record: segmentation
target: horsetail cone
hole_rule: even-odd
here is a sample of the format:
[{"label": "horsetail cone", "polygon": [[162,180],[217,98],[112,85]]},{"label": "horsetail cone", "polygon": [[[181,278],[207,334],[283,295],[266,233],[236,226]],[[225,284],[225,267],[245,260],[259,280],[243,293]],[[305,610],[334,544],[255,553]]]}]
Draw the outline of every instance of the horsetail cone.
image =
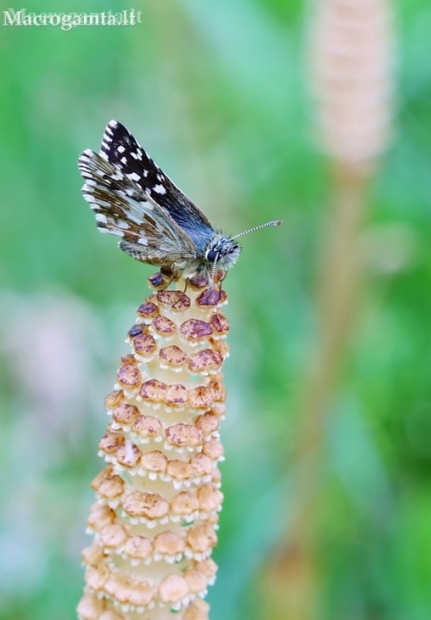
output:
[{"label": "horsetail cone", "polygon": [[214,583],[217,567],[210,556],[217,541],[218,516],[222,500],[218,464],[223,458],[223,448],[219,440],[219,424],[225,413],[225,389],[222,382],[221,367],[228,354],[225,338],[230,326],[220,307],[227,302],[225,292],[199,278],[186,282],[179,280],[176,289],[167,289],[162,275],[158,274],[150,279],[153,292],[138,309],[135,323],[127,334],[131,352],[121,358],[114,390],[104,399],[110,422],[99,444],[99,454],[107,464],[91,483],[97,497],[88,517],[88,532],[93,535],[93,543],[82,552],[86,586],[78,608],[78,617],[82,620],[202,620],[208,619],[208,606],[204,599],[208,587]]}]

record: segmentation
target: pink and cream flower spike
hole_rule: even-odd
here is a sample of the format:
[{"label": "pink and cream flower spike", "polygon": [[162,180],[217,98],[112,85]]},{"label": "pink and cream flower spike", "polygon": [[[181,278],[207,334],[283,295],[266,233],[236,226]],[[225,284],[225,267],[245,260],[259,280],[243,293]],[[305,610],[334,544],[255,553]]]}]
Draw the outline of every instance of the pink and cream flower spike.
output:
[{"label": "pink and cream flower spike", "polygon": [[138,308],[136,321],[127,336],[132,351],[121,359],[114,390],[104,399],[110,422],[99,444],[99,453],[107,464],[91,483],[97,497],[88,517],[88,532],[93,535],[93,543],[81,553],[85,567],[85,591],[78,607],[78,618],[85,620],[208,620],[208,605],[204,600],[208,587],[214,583],[217,567],[210,556],[217,541],[216,531],[222,499],[218,463],[224,458],[218,430],[225,411],[225,389],[222,382],[221,367],[229,351],[224,339],[230,327],[220,308],[226,301],[226,293],[198,280],[188,282],[186,292],[184,280],[177,283],[177,290],[167,289],[163,276],[157,274],[149,279],[154,293]]}]

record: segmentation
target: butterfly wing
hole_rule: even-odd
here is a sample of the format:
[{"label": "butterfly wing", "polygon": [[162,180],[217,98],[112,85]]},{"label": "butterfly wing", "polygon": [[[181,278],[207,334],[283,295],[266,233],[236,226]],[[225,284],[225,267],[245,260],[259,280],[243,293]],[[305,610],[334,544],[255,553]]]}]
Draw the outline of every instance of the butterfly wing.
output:
[{"label": "butterfly wing", "polygon": [[214,235],[214,229],[206,216],[164,173],[154,162],[125,127],[118,122],[113,120],[106,126],[100,152],[101,157],[118,166],[127,177],[142,188],[145,193],[153,198],[186,233],[194,243],[200,253],[204,253],[209,239]]},{"label": "butterfly wing", "polygon": [[85,150],[79,158],[78,166],[85,181],[82,191],[85,198],[94,212],[99,230],[121,237],[120,247],[139,260],[153,264],[164,265],[172,264],[176,261],[193,260],[196,256],[196,250],[191,240],[177,224],[155,200],[117,166],[91,150]]}]

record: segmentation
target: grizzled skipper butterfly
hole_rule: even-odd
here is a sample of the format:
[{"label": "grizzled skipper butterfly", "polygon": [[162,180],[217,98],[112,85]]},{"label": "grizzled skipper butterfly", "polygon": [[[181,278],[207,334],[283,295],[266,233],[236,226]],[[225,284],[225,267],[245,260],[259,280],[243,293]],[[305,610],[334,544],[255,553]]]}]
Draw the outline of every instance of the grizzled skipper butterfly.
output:
[{"label": "grizzled skipper butterfly", "polygon": [[210,283],[217,269],[227,271],[236,261],[242,249],[235,239],[247,233],[264,227],[281,225],[281,220],[272,221],[231,237],[226,236],[214,229],[205,214],[184,194],[173,183],[155,164],[124,126],[116,121],[110,121],[106,127],[99,154],[87,149],[80,155],[78,165],[85,182],[82,189],[84,197],[94,212],[99,230],[120,237],[119,247],[128,254],[139,261],[160,266],[163,272],[174,279],[202,276]]}]

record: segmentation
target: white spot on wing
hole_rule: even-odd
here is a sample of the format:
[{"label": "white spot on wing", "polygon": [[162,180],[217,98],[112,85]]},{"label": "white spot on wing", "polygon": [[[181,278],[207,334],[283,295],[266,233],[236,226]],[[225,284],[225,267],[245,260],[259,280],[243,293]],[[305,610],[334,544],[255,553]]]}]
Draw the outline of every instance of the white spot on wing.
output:
[{"label": "white spot on wing", "polygon": [[107,220],[106,216],[102,213],[97,213],[96,212],[95,217],[97,221],[102,223],[107,224]]},{"label": "white spot on wing", "polygon": [[[139,181],[141,177],[140,176],[140,175],[134,172],[133,172],[126,175],[130,180],[135,181]],[[123,159],[125,159],[124,157]],[[125,161],[124,163],[126,163]]]},{"label": "white spot on wing", "polygon": [[143,237],[141,237],[138,239],[138,243],[141,245],[147,246],[148,242],[147,238]]},{"label": "white spot on wing", "polygon": [[118,153],[123,154],[121,153],[125,152],[125,147],[121,145],[120,144],[117,148]]},{"label": "white spot on wing", "polygon": [[139,225],[143,224],[143,219],[142,217],[138,217],[137,215],[132,213],[128,213],[127,215],[128,219],[134,222]]},{"label": "white spot on wing", "polygon": [[160,184],[154,186],[153,191],[154,191],[160,194],[166,194],[166,190],[164,186]]}]

